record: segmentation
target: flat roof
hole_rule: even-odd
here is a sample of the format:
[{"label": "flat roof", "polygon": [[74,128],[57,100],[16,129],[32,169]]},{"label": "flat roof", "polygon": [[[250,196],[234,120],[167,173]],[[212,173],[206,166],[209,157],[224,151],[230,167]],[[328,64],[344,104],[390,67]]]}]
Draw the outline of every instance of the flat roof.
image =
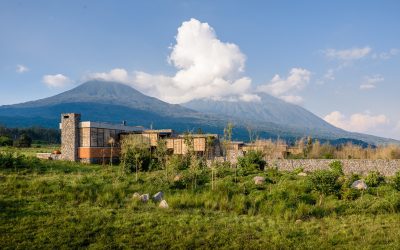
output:
[{"label": "flat roof", "polygon": [[79,123],[79,127],[82,128],[97,128],[112,129],[126,131],[128,132],[143,131],[145,130],[145,128],[141,126],[128,126],[121,124],[114,124],[103,122],[96,122],[88,121],[84,121]]}]

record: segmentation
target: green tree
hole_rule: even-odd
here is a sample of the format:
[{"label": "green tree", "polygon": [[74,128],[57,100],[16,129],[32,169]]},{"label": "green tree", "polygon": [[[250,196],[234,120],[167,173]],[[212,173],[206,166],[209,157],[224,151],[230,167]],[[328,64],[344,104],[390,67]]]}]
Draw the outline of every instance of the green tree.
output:
[{"label": "green tree", "polygon": [[0,136],[0,146],[12,146],[13,144],[13,143],[12,139],[7,136]]},{"label": "green tree", "polygon": [[312,175],[310,175],[310,179],[313,189],[320,193],[320,200],[319,204],[321,205],[322,203],[323,197],[330,194],[336,194],[340,191],[341,186],[338,180],[340,176],[337,172],[330,170],[317,170],[312,173]]},{"label": "green tree", "polygon": [[31,137],[26,134],[22,134],[18,139],[14,141],[14,145],[15,147],[26,148],[31,147],[32,140]]},{"label": "green tree", "polygon": [[242,157],[238,157],[238,167],[239,167],[242,174],[246,175],[255,171],[262,171],[264,170],[266,165],[266,161],[262,158],[264,158],[264,153],[261,151],[250,150]]},{"label": "green tree", "polygon": [[131,134],[126,136],[122,139],[121,146],[121,151],[122,165],[126,172],[130,173],[135,172],[136,180],[137,181],[140,170],[148,170],[150,163],[151,159],[150,148],[150,142],[147,137],[141,135]]}]

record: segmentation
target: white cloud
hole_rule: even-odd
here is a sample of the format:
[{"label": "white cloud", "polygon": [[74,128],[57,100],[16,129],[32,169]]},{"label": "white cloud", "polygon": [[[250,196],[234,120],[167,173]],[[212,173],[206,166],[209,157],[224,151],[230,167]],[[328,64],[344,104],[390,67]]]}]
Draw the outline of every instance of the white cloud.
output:
[{"label": "white cloud", "polygon": [[67,85],[72,83],[72,82],[68,77],[61,74],[57,74],[53,75],[44,75],[42,79],[42,82],[46,84],[48,87],[55,88],[61,88],[66,86]]},{"label": "white cloud", "polygon": [[331,80],[335,80],[334,71],[334,69],[328,69],[328,70],[324,75],[324,79]]},{"label": "white cloud", "polygon": [[372,49],[370,47],[366,46],[367,47],[359,48],[354,48],[342,50],[330,49],[324,50],[323,52],[328,58],[341,60],[344,61],[348,61],[357,60],[362,58],[366,56],[370,53]]},{"label": "white cloud", "polygon": [[244,94],[239,97],[239,98],[241,101],[250,102],[257,102],[261,101],[261,99],[258,95],[254,94]]},{"label": "white cloud", "polygon": [[324,117],[324,120],[331,124],[335,126],[349,131],[358,132],[367,132],[383,125],[387,125],[389,123],[389,119],[383,114],[377,115],[371,115],[368,113],[357,113],[353,114],[349,117],[347,117],[343,114],[338,111],[334,111]]},{"label": "white cloud", "polygon": [[395,56],[400,53],[400,50],[395,48],[393,48],[388,51],[379,53],[374,53],[372,56],[373,59],[380,59],[385,60],[389,59],[394,56]]},{"label": "white cloud", "polygon": [[99,80],[112,81],[124,83],[132,83],[133,81],[133,77],[129,75],[127,71],[125,69],[121,68],[117,68],[113,69],[108,72],[94,73],[90,73],[83,78],[86,80],[95,79]]},{"label": "white cloud", "polygon": [[360,89],[365,90],[376,88],[376,84],[380,82],[384,81],[384,77],[380,75],[376,75],[372,76],[366,76],[363,84],[360,85]]},{"label": "white cloud", "polygon": [[176,42],[167,61],[178,69],[174,76],[154,75],[143,72],[136,72],[134,86],[145,93],[155,96],[163,100],[173,103],[180,103],[199,98],[215,98],[233,96],[247,100],[256,100],[256,97],[242,96],[250,91],[251,83],[251,79],[247,77],[240,77],[244,70],[246,58],[237,45],[220,41],[217,37],[214,29],[206,23],[202,23],[194,18],[185,22],[178,28],[178,32],[176,38]]},{"label": "white cloud", "polygon": [[144,93],[158,98],[171,103],[181,103],[200,98],[227,99],[234,100],[256,101],[261,98],[251,93],[251,78],[241,76],[244,70],[246,57],[235,44],[223,42],[218,39],[214,30],[209,24],[201,22],[195,19],[191,19],[183,23],[178,29],[176,43],[172,48],[171,54],[168,58],[168,62],[176,68],[177,72],[172,76],[151,74],[141,71],[134,72],[130,75],[125,69],[114,69],[106,73],[92,73],[87,76],[88,79],[100,79],[117,81],[126,83],[134,87]]},{"label": "white cloud", "polygon": [[29,71],[29,68],[21,64],[19,64],[18,66],[17,64],[16,71],[16,72],[21,74],[26,72]]},{"label": "white cloud", "polygon": [[293,94],[298,91],[303,89],[309,82],[311,77],[311,72],[305,69],[299,68],[292,68],[289,73],[289,76],[286,78],[281,78],[278,74],[273,77],[269,83],[261,85],[257,88],[258,91],[263,92],[275,96],[284,100],[288,102],[296,103],[300,103],[304,100],[301,97]]}]

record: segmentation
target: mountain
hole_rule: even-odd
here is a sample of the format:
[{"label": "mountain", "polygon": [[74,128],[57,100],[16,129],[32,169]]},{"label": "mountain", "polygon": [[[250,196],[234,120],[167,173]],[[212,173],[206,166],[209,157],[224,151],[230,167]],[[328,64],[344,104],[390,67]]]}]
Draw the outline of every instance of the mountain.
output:
[{"label": "mountain", "polygon": [[183,105],[170,104],[155,98],[147,96],[128,86],[120,83],[103,81],[89,81],[70,90],[48,98],[12,105],[0,106],[0,124],[12,127],[21,127],[40,126],[57,128],[61,113],[73,112],[82,114],[82,120],[100,121],[118,123],[125,121],[130,125],[139,125],[156,128],[172,128],[178,131],[196,131],[200,128],[204,131],[221,134],[228,121],[236,124],[233,133],[233,138],[241,140],[247,140],[249,136],[248,130],[250,129],[262,138],[280,138],[292,140],[305,136],[310,136],[324,140],[360,140],[369,144],[398,143],[394,140],[373,136],[348,132],[332,126],[308,111],[298,106],[287,103],[268,95],[262,95],[262,101],[253,103],[249,102],[229,102],[206,100],[199,100],[190,102]]},{"label": "mountain", "polygon": [[343,130],[338,129],[312,113],[301,107],[284,101],[267,94],[258,93],[258,96],[262,99],[259,101],[254,101],[250,102],[242,101],[223,101],[208,99],[201,99],[195,100],[182,104],[183,106],[200,112],[221,115],[229,114],[231,117],[245,121],[250,121],[258,123],[269,122],[284,125],[292,125],[300,128],[303,127],[332,130],[332,131],[343,132]]}]

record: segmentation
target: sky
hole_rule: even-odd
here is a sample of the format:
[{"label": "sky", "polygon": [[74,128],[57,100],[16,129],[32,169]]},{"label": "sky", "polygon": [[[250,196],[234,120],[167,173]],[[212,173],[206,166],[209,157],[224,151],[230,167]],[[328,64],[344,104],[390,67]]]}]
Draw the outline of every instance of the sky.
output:
[{"label": "sky", "polygon": [[181,103],[203,97],[234,101],[259,101],[258,93],[264,92],[303,107],[336,126],[352,131],[400,139],[400,1],[371,0],[355,1],[222,1],[105,1],[13,1],[1,0],[0,8],[0,105],[13,104],[48,97],[72,88],[90,79],[101,79],[123,82],[147,94],[171,103]]}]

